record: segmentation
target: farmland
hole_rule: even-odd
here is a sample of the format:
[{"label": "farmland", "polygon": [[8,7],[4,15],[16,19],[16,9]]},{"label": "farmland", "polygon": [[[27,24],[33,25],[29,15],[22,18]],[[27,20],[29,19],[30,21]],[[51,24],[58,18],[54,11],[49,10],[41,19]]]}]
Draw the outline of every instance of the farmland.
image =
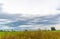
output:
[{"label": "farmland", "polygon": [[0,39],[60,39],[60,31],[42,31],[36,30],[38,31],[23,31],[11,32],[0,32]]}]

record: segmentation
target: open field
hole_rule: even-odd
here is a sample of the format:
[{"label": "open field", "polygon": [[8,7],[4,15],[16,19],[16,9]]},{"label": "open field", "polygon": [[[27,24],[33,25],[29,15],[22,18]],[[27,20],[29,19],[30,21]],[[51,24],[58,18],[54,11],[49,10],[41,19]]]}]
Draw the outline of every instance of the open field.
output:
[{"label": "open field", "polygon": [[0,32],[0,39],[60,39],[60,31],[21,31],[19,32]]}]

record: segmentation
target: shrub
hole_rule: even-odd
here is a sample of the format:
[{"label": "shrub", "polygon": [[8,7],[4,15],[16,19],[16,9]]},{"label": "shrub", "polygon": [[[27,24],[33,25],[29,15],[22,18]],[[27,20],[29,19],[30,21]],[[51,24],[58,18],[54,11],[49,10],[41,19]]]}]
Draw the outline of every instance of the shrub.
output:
[{"label": "shrub", "polygon": [[56,30],[55,27],[51,27],[51,30],[54,30],[52,31]]}]

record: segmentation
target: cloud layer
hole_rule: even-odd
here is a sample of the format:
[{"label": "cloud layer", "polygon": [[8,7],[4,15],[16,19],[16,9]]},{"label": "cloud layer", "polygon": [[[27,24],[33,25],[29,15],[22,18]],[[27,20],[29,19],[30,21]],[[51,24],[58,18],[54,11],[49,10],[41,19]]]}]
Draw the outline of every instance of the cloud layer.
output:
[{"label": "cloud layer", "polygon": [[[12,29],[17,30],[30,29],[35,29],[42,28],[43,30],[43,27],[47,26],[47,28],[51,26],[51,25],[55,26],[54,25],[60,24],[60,14],[52,15],[43,16],[37,15],[33,16],[35,15],[30,15],[18,14],[6,14],[2,13],[1,15],[0,13],[0,25],[1,29]],[[6,26],[6,27],[5,28],[5,26]]]}]

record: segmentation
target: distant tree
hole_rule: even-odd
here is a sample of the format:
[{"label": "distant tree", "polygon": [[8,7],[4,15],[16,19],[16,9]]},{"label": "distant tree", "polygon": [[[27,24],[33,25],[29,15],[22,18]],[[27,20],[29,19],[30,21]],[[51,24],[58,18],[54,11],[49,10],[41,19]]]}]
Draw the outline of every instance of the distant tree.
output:
[{"label": "distant tree", "polygon": [[52,31],[56,30],[55,27],[51,27],[51,30],[54,30]]},{"label": "distant tree", "polygon": [[0,32],[3,32],[3,30],[0,30]]},{"label": "distant tree", "polygon": [[29,30],[24,30],[27,31]]}]

